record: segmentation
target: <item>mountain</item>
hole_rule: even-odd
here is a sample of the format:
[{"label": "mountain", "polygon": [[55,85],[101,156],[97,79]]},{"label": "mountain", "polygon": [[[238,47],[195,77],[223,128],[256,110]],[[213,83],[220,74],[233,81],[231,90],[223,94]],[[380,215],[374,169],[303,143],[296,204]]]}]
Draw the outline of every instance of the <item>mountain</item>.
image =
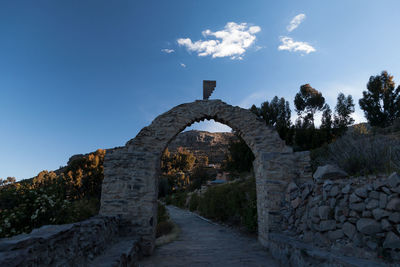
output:
[{"label": "mountain", "polygon": [[191,131],[182,132],[176,136],[176,138],[169,143],[168,150],[171,152],[175,152],[179,146],[192,152],[196,157],[201,156],[207,156],[211,164],[221,163],[225,159],[225,155],[228,151],[228,145],[231,140],[236,140],[237,138],[234,134],[226,132],[212,133],[205,131],[189,130]]}]

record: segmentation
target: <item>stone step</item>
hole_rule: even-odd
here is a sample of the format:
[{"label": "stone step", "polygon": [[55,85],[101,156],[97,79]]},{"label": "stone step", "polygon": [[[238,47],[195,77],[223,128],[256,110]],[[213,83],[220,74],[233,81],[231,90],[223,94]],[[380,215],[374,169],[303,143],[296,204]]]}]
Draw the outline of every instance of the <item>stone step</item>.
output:
[{"label": "stone step", "polygon": [[92,261],[87,266],[100,267],[119,267],[134,266],[138,266],[137,264],[139,256],[139,239],[126,238],[128,239],[122,239],[116,243],[102,254],[102,255],[97,257]]}]

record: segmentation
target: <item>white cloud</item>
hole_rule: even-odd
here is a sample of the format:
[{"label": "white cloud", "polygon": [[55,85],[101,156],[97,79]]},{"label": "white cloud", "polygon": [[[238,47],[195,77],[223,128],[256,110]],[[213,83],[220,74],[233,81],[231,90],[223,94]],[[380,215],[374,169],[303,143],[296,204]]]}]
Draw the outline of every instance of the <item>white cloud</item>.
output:
[{"label": "white cloud", "polygon": [[217,122],[213,120],[207,120],[197,123],[195,123],[185,129],[184,131],[195,130],[205,131],[212,132],[231,132],[232,129],[228,126],[224,124]]},{"label": "white cloud", "polygon": [[293,18],[287,27],[287,30],[290,32],[297,28],[304,20],[306,17],[306,15],[304,14],[299,14]]},{"label": "white cloud", "polygon": [[176,51],[173,49],[162,49],[161,51],[168,54],[173,53]]},{"label": "white cloud", "polygon": [[180,63],[180,66],[184,68],[186,68],[186,65],[184,63]]},{"label": "white cloud", "polygon": [[280,37],[281,45],[279,45],[278,50],[286,50],[292,52],[303,52],[307,54],[312,53],[310,52],[314,52],[317,50],[315,48],[306,42],[296,41],[294,41],[291,37],[283,36],[284,37]]},{"label": "white cloud", "polygon": [[248,47],[249,47],[255,42],[256,38],[255,34],[261,31],[260,26],[250,26],[246,23],[242,23],[238,24],[234,22],[228,22],[225,26],[223,30],[214,32],[208,29],[202,32],[202,33],[205,38],[210,37],[214,37],[215,39],[198,40],[194,42],[189,38],[178,38],[177,43],[181,46],[185,46],[190,51],[197,52],[198,56],[211,56],[212,58],[227,57],[231,57],[231,59],[241,59]]}]

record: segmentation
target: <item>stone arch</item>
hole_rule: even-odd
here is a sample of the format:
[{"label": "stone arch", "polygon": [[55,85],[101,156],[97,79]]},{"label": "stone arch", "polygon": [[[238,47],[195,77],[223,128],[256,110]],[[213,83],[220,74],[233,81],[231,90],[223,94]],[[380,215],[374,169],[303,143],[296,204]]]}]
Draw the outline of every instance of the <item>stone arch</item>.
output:
[{"label": "stone arch", "polygon": [[145,254],[151,254],[154,247],[157,207],[157,185],[160,169],[160,160],[162,153],[173,138],[191,124],[206,119],[213,119],[218,122],[226,124],[238,132],[251,149],[255,157],[253,164],[256,180],[258,223],[258,238],[262,244],[267,245],[268,235],[269,230],[279,228],[280,220],[280,209],[284,196],[285,185],[297,174],[292,172],[296,160],[291,148],[287,147],[273,128],[266,126],[264,121],[245,108],[235,107],[218,100],[200,100],[179,105],[160,115],[148,126],[143,128],[134,139],[127,142],[125,146],[106,154],[104,165],[104,178],[102,189],[100,215],[120,215],[126,224],[123,230],[138,235],[142,238],[142,249]]}]

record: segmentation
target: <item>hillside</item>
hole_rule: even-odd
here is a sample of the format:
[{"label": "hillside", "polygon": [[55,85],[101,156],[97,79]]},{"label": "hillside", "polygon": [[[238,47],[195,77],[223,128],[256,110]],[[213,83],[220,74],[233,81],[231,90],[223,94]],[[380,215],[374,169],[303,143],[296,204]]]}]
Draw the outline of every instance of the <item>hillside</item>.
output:
[{"label": "hillside", "polygon": [[182,147],[192,152],[196,157],[203,156],[207,156],[209,160],[209,163],[215,164],[216,163],[222,163],[228,150],[228,145],[231,140],[237,139],[235,135],[231,133],[225,132],[216,133],[212,133],[205,131],[190,130],[192,131],[181,132],[169,145],[167,149],[171,152],[175,152],[178,147]]}]

